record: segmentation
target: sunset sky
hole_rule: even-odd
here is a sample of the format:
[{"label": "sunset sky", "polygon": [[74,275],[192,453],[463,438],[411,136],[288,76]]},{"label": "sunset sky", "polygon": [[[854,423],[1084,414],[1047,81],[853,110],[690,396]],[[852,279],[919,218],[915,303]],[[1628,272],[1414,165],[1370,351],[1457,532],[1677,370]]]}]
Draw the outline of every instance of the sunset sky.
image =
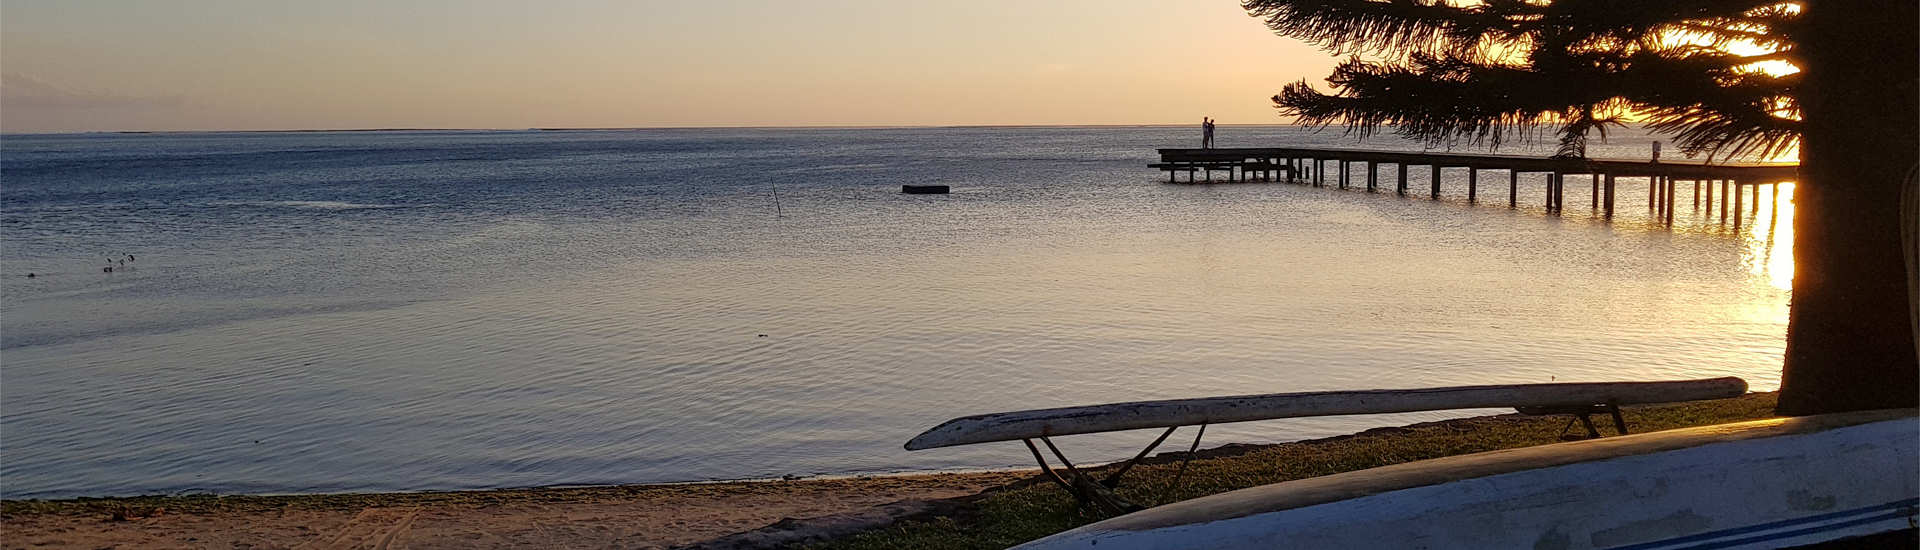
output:
[{"label": "sunset sky", "polygon": [[692,2],[419,0],[300,2],[214,1],[95,2],[4,0],[0,19],[0,132],[44,132],[126,130],[881,125],[1107,124],[1197,123],[1204,114],[1228,123],[1282,123],[1267,99],[1289,80],[1323,78],[1336,60],[1311,46],[1273,35],[1231,1],[1139,0],[934,2],[737,0]]}]

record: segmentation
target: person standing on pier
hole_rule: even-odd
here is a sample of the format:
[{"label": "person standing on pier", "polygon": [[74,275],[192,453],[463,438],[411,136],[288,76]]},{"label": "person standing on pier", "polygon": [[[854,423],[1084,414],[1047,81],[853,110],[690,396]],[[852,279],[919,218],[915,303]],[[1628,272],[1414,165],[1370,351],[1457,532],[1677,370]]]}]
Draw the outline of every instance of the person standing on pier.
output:
[{"label": "person standing on pier", "polygon": [[1215,127],[1215,123],[1208,117],[1203,117],[1202,132],[1202,149],[1209,149],[1213,147]]}]

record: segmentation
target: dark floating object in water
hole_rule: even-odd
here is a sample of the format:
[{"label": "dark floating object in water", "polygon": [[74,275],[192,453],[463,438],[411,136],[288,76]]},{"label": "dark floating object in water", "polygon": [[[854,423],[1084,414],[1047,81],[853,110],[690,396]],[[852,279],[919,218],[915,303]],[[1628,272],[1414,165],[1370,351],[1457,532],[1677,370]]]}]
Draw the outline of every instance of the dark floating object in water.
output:
[{"label": "dark floating object in water", "polygon": [[902,193],[909,194],[947,194],[951,191],[948,185],[914,185],[910,184],[902,186]]}]

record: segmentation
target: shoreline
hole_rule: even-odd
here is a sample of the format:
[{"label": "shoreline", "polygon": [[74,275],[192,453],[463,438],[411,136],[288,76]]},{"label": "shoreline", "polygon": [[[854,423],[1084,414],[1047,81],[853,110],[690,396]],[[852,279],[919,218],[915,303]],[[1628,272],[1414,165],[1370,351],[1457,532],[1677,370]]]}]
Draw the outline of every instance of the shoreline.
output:
[{"label": "shoreline", "polygon": [[808,518],[853,512],[905,500],[935,500],[967,496],[1032,477],[1036,469],[967,473],[910,474],[843,478],[481,490],[285,495],[188,495],[0,501],[0,548],[221,547],[365,546],[375,540],[407,538],[412,548],[565,546],[622,544],[654,548],[688,544],[758,528],[790,518]]},{"label": "shoreline", "polygon": [[[951,528],[999,500],[1040,501],[1056,507],[1065,501],[1030,468],[987,471],[629,485],[449,491],[275,495],[202,495],[82,498],[51,500],[0,500],[0,548],[207,547],[379,546],[378,541],[418,548],[621,546],[664,548],[714,540],[812,542],[892,536],[908,536],[927,525]],[[1259,476],[1307,477],[1389,463],[1552,442],[1542,435],[1558,425],[1558,418],[1503,414],[1375,428],[1341,436],[1275,444],[1228,443],[1194,452],[1191,497],[1269,481]],[[1718,401],[1628,407],[1633,433],[1771,415],[1775,393],[1764,392]],[[1325,464],[1289,465],[1278,462],[1316,453],[1350,452],[1361,442],[1393,449],[1325,471]],[[1167,451],[1144,460],[1138,477],[1149,478],[1187,455],[1185,451]],[[959,533],[995,531],[993,526],[958,526]],[[1204,479],[1206,472],[1229,474],[1230,483]],[[1476,432],[1477,443],[1466,445],[1456,438]],[[910,540],[883,542],[882,547],[917,545]],[[1242,468],[1253,468],[1264,473],[1249,476]]]},{"label": "shoreline", "polygon": [[[0,498],[0,515],[52,513],[70,506],[87,506],[93,503],[173,502],[265,500],[352,500],[363,497],[395,497],[526,492],[604,491],[721,485],[859,481],[944,476],[965,476],[1022,472],[1037,473],[1038,468],[1004,467],[939,470],[913,470],[873,473],[833,474],[728,479],[598,484],[562,484],[518,487],[310,492],[270,492],[246,493],[191,492],[124,495]],[[1105,466],[1109,463],[1094,462],[1091,467]]]}]

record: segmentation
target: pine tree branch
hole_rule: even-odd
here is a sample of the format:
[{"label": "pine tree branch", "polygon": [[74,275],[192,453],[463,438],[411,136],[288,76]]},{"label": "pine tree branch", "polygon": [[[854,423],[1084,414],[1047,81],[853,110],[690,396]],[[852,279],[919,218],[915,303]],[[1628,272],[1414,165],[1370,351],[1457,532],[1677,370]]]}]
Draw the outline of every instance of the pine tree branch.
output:
[{"label": "pine tree branch", "polygon": [[[1791,96],[1795,78],[1732,73],[1723,59],[1670,58],[1645,52],[1616,63],[1571,63],[1547,69],[1479,63],[1461,59],[1415,55],[1403,64],[1375,63],[1353,58],[1339,65],[1328,80],[1336,93],[1322,93],[1303,81],[1286,86],[1274,99],[1277,109],[1304,124],[1323,127],[1338,123],[1365,137],[1389,126],[1399,135],[1433,144],[1477,143],[1495,148],[1513,136],[1527,138],[1550,128],[1560,137],[1560,156],[1583,156],[1586,134],[1619,124],[1621,113],[1636,112],[1661,125],[1657,130],[1683,133],[1676,138],[1684,151],[1734,155],[1771,151],[1783,142],[1778,129],[1796,126],[1766,120],[1769,130],[1750,134],[1730,133],[1730,121],[1752,121],[1756,106],[1778,105]],[[1741,113],[1739,117],[1719,120],[1706,115],[1718,109]]]},{"label": "pine tree branch", "polygon": [[[1396,134],[1441,145],[1467,141],[1494,147],[1513,137],[1529,138],[1550,128],[1559,137],[1558,156],[1583,156],[1588,134],[1621,124],[1624,113],[1644,117],[1655,132],[1672,133],[1684,152],[1710,156],[1770,155],[1792,145],[1798,136],[1797,75],[1768,75],[1752,69],[1754,63],[1778,60],[1794,61],[1798,3],[1769,0],[1491,0],[1466,5],[1443,0],[1244,0],[1242,6],[1279,34],[1312,42],[1332,51],[1354,55],[1327,78],[1333,91],[1324,94],[1303,80],[1287,85],[1273,99],[1280,112],[1311,126],[1345,125],[1348,132],[1369,135],[1391,125]],[[1725,50],[1734,43],[1748,43],[1775,50],[1766,54],[1736,55]],[[1358,53],[1375,54],[1381,61],[1362,61]]]},{"label": "pine tree branch", "polygon": [[1489,41],[1509,41],[1524,36],[1524,22],[1540,15],[1540,9],[1531,3],[1515,0],[1497,0],[1473,7],[1459,7],[1440,2],[1405,0],[1243,0],[1242,7],[1252,16],[1265,19],[1268,28],[1281,35],[1303,40],[1341,55],[1366,51],[1395,56],[1418,52],[1435,52],[1440,47],[1451,53],[1463,55]]}]

